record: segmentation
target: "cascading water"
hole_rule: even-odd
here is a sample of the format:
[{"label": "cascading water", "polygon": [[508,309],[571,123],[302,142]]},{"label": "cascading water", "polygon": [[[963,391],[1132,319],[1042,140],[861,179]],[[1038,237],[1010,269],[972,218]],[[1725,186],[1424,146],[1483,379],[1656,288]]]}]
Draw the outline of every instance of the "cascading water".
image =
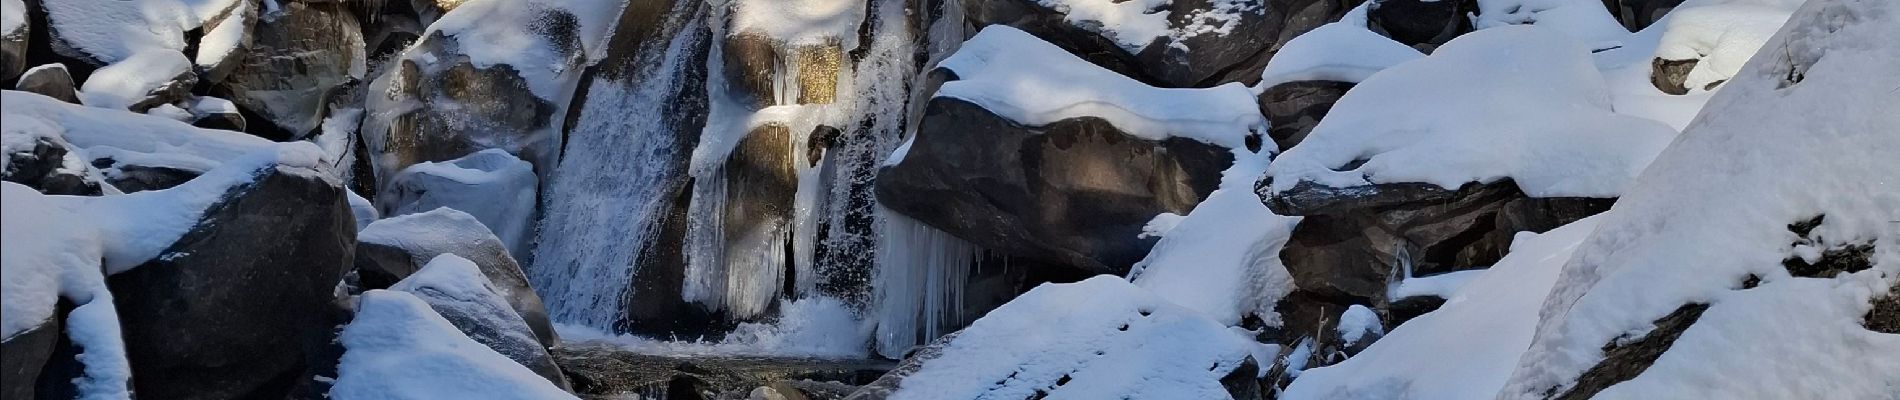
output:
[{"label": "cascading water", "polygon": [[569,134],[570,143],[553,173],[543,198],[543,219],[533,267],[528,269],[534,287],[539,288],[553,320],[607,331],[623,318],[634,271],[661,228],[658,222],[670,205],[671,194],[686,184],[684,162],[698,128],[696,104],[679,101],[693,85],[688,84],[705,42],[703,12],[698,2],[680,1],[655,31],[657,36],[671,40],[652,40],[633,52],[623,70],[604,69],[589,87],[579,116]]}]

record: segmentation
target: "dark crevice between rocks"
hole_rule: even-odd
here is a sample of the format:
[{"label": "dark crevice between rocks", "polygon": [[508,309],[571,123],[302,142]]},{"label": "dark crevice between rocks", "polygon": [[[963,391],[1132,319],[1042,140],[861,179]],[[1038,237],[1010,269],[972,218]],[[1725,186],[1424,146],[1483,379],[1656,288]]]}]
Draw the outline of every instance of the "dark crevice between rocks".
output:
[{"label": "dark crevice between rocks", "polygon": [[[1659,359],[1690,326],[1697,322],[1708,308],[1708,304],[1691,303],[1683,305],[1671,313],[1655,321],[1655,327],[1639,340],[1627,341],[1622,338],[1615,339],[1603,347],[1604,358],[1581,375],[1574,385],[1560,395],[1551,396],[1547,395],[1545,399],[1560,400],[1580,400],[1589,399],[1610,386],[1633,379],[1642,373]],[[1559,389],[1553,387],[1546,393],[1555,393]]]}]

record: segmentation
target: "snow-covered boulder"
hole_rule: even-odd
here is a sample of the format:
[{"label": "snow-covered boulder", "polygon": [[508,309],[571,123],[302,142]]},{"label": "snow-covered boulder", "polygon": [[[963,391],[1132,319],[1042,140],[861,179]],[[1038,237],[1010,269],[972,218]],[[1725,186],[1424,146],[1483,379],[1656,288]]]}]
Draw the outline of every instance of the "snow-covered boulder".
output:
[{"label": "snow-covered boulder", "polygon": [[544,0],[472,0],[462,2],[429,26],[421,39],[402,52],[368,87],[365,119],[361,131],[383,185],[397,172],[419,162],[448,160],[489,148],[503,149],[534,165],[538,173],[546,174],[557,160],[566,110],[586,65],[603,57],[604,40],[623,3],[609,0],[558,1]]},{"label": "snow-covered boulder", "polygon": [[0,0],[0,82],[9,81],[19,76],[28,67],[26,58],[30,28],[27,18],[27,10],[23,0]]},{"label": "snow-covered boulder", "polygon": [[1900,5],[1887,1],[1817,0],[1808,2],[1713,99],[1677,141],[1659,156],[1572,257],[1544,306],[1534,339],[1499,399],[1595,398],[1616,399],[1688,396],[1712,398],[1892,398],[1900,380],[1900,335],[1873,330],[1870,321],[1900,282],[1900,188],[1891,183],[1900,167],[1900,138],[1892,128],[1900,123],[1899,75],[1890,73],[1900,62]]},{"label": "snow-covered boulder", "polygon": [[1489,399],[1501,388],[1534,334],[1539,309],[1573,251],[1604,217],[1600,216],[1579,221],[1540,235],[1529,234],[1515,241],[1509,255],[1454,292],[1442,308],[1404,323],[1353,357],[1335,365],[1303,371],[1281,395],[1282,400],[1325,399],[1349,400],[1414,399]]},{"label": "snow-covered boulder", "polygon": [[170,188],[245,154],[276,146],[268,140],[236,132],[202,129],[172,119],[81,106],[36,94],[17,91],[0,91],[0,117],[7,121],[3,129],[11,136],[18,134],[35,137],[59,137],[82,151],[81,161],[98,168],[112,185],[126,192]]},{"label": "snow-covered boulder", "polygon": [[1358,83],[1387,68],[1423,57],[1419,51],[1372,31],[1365,20],[1363,6],[1340,21],[1321,26],[1287,41],[1261,72],[1260,81],[1253,86],[1259,97],[1261,111],[1270,123],[1268,133],[1282,150],[1292,148],[1308,135],[1347,91]]},{"label": "snow-covered boulder", "polygon": [[966,3],[966,17],[973,26],[1007,25],[1024,30],[1086,57],[1089,61],[1143,81],[1166,87],[1206,87],[1233,81],[1250,80],[1271,55],[1275,37],[1289,37],[1317,25],[1308,21],[1336,18],[1336,2],[1314,1],[1269,2],[1237,0],[1152,0],[1130,1],[1092,0],[981,0]]},{"label": "snow-covered boulder", "polygon": [[[188,58],[187,64],[204,71],[217,70],[240,51],[256,16],[258,3],[240,0],[158,0],[136,1],[98,0],[41,0],[34,2],[44,10],[51,49],[80,75],[89,75],[92,68],[114,64],[137,57],[142,53],[179,55]],[[172,79],[175,75],[163,75],[147,79]],[[186,49],[196,48],[196,54],[184,54]]]},{"label": "snow-covered boulder", "polygon": [[[332,325],[330,307],[355,245],[354,223],[342,185],[322,161],[315,145],[287,144],[265,163],[249,155],[175,188],[101,198],[97,201],[144,202],[97,218],[116,218],[136,230],[122,240],[149,241],[158,251],[146,261],[133,261],[129,269],[109,265],[107,282],[117,301],[138,394],[158,398],[231,398],[284,395],[305,373],[307,353],[327,342]],[[142,230],[182,229],[174,241]]]},{"label": "snow-covered boulder", "polygon": [[866,16],[867,2],[823,0],[750,0],[731,2],[725,34],[719,47],[723,53],[721,61],[728,97],[756,109],[780,104],[829,104],[837,100],[837,87],[840,68],[850,68],[845,53],[870,43],[859,43],[859,29]]},{"label": "snow-covered boulder", "polygon": [[359,231],[354,273],[361,289],[382,289],[408,277],[442,254],[452,254],[475,263],[487,279],[527,323],[544,346],[551,346],[557,341],[541,299],[532,289],[520,267],[502,244],[480,221],[466,213],[447,208],[439,208],[426,212],[398,216],[375,221]]},{"label": "snow-covered boulder", "polygon": [[1471,31],[1471,21],[1466,15],[1475,11],[1467,8],[1476,5],[1471,1],[1412,0],[1368,0],[1367,5],[1366,24],[1383,35],[1405,45],[1432,48],[1439,46],[1464,33]]},{"label": "snow-covered boulder", "polygon": [[263,12],[247,39],[251,41],[241,56],[232,62],[231,72],[213,81],[210,92],[226,99],[264,119],[257,123],[274,125],[277,129],[259,129],[265,136],[281,140],[304,137],[318,128],[331,94],[344,83],[365,78],[365,45],[361,28],[346,2],[281,2],[279,7]]},{"label": "snow-covered boulder", "polygon": [[179,53],[165,50],[155,50],[142,52],[94,71],[80,88],[79,99],[87,106],[144,113],[158,107],[174,104],[189,97],[191,88],[200,82],[190,61]]},{"label": "snow-covered boulder", "polygon": [[424,162],[412,165],[394,176],[378,198],[380,215],[393,216],[425,212],[447,207],[472,215],[498,237],[515,259],[528,259],[533,238],[533,220],[538,182],[532,165],[498,149],[487,149],[451,160],[439,162]]},{"label": "snow-covered boulder", "polygon": [[185,110],[191,114],[191,124],[196,127],[241,132],[245,131],[248,124],[242,113],[235,104],[228,100],[220,98],[207,96],[193,96],[186,104]]},{"label": "snow-covered boulder", "polygon": [[342,331],[339,341],[345,349],[329,397],[341,400],[410,399],[418,400],[447,398],[570,399],[575,398],[536,373],[461,333],[453,324],[431,309],[429,304],[408,293],[374,289],[361,295],[354,318]]},{"label": "snow-covered boulder", "polygon": [[72,77],[63,64],[53,63],[35,67],[25,71],[16,84],[15,90],[37,93],[66,102],[76,104],[81,104],[77,94],[77,86],[74,82]]},{"label": "snow-covered boulder", "polygon": [[876,191],[882,205],[985,248],[1096,273],[1120,273],[1144,256],[1153,240],[1137,238],[1146,222],[1161,212],[1184,214],[1211,191],[1232,159],[1229,149],[1258,148],[1263,124],[1251,92],[1237,83],[1206,89],[1157,89],[1092,65],[1020,30],[994,25],[982,31],[932,73],[947,79],[924,107],[917,133],[886,162],[889,166],[878,176]]},{"label": "snow-covered boulder", "polygon": [[1224,172],[1223,184],[1184,217],[1162,230],[1156,229],[1144,234],[1162,237],[1143,260],[1135,264],[1128,276],[1137,285],[1182,306],[1198,311],[1208,318],[1229,326],[1240,326],[1243,319],[1256,318],[1268,325],[1278,326],[1281,321],[1274,309],[1275,304],[1294,289],[1292,280],[1279,258],[1281,250],[1300,218],[1274,215],[1252,191],[1252,180],[1266,167],[1267,154],[1242,154],[1234,167]]},{"label": "snow-covered boulder", "polygon": [[389,290],[409,293],[422,300],[465,335],[533,371],[564,390],[570,386],[533,330],[512,308],[503,291],[487,278],[475,263],[450,253],[444,253],[430,261],[414,274],[391,286]]},{"label": "snow-covered boulder", "polygon": [[1100,276],[1076,283],[1043,285],[1000,307],[953,336],[906,361],[899,381],[872,385],[873,390],[893,390],[888,398],[906,399],[1033,398],[1233,398],[1223,381],[1233,375],[1246,380],[1254,379],[1253,358],[1266,347],[1193,310],[1175,304],[1114,276]]},{"label": "snow-covered boulder", "polygon": [[1664,30],[1654,56],[1652,83],[1666,93],[1679,95],[1697,91],[1709,91],[1735,76],[1747,61],[1759,51],[1803,2],[1795,0],[1692,0],[1684,2],[1659,23],[1658,29]]}]

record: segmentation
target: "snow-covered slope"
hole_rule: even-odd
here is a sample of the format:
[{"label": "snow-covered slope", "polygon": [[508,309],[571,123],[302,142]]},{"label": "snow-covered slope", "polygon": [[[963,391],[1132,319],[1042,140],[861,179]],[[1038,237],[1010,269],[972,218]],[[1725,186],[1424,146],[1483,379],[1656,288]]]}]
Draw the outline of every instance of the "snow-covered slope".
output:
[{"label": "snow-covered slope", "polygon": [[[1900,112],[1900,74],[1892,73],[1900,61],[1900,4],[1875,0],[1816,0],[1806,4],[1636,183],[1577,252],[1544,307],[1535,342],[1522,359],[1502,398],[1542,398],[1552,393],[1600,389],[1595,398],[1890,398],[1900,390],[1900,335],[1873,332],[1861,325],[1874,297],[1890,291],[1900,273],[1900,184],[1893,178],[1900,169]],[[1665,351],[1630,380],[1579,385],[1579,377],[1601,375],[1595,366],[1605,362],[1605,347],[1630,345],[1660,333],[1654,322],[1672,314],[1691,316],[1679,336],[1662,344]],[[1845,271],[1815,271],[1802,265],[1833,261]],[[1855,246],[1873,247],[1857,257]]]},{"label": "snow-covered slope", "polygon": [[1144,259],[1133,266],[1129,279],[1135,284],[1175,303],[1193,309],[1222,324],[1233,326],[1249,315],[1260,316],[1271,325],[1279,325],[1273,305],[1293,289],[1292,279],[1279,260],[1279,253],[1300,218],[1274,215],[1252,190],[1252,180],[1264,170],[1267,155],[1236,151],[1236,165],[1225,172],[1221,188],[1214,191],[1190,213],[1164,232],[1157,232],[1162,238]]},{"label": "snow-covered slope", "polygon": [[353,321],[344,328],[339,340],[345,349],[338,367],[338,374],[328,397],[343,400],[392,399],[486,398],[497,399],[574,399],[573,395],[563,391],[525,367],[464,335],[421,300],[405,292],[373,290],[363,294]]}]

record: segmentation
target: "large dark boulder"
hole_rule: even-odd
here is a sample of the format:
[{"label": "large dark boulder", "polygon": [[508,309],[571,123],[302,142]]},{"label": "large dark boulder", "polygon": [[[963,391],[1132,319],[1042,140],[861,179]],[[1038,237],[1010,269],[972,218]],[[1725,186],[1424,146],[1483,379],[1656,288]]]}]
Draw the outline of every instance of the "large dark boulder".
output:
[{"label": "large dark boulder", "polygon": [[316,129],[325,113],[325,105],[329,96],[345,83],[362,77],[366,57],[362,29],[344,2],[286,2],[276,11],[260,19],[250,35],[251,43],[223,77],[210,87],[212,94],[229,99],[258,120],[256,132],[265,137],[281,140],[302,137]]},{"label": "large dark boulder", "polygon": [[543,346],[554,346],[556,339],[541,298],[533,291],[520,267],[497,238],[478,220],[466,213],[447,208],[439,208],[431,211],[388,218],[370,224],[359,232],[353,272],[358,290],[385,289],[408,277],[442,254],[452,254],[474,262],[486,278],[508,302],[515,312],[524,319]]},{"label": "large dark boulder", "polygon": [[0,340],[0,354],[5,354],[0,359],[0,396],[9,399],[36,399],[36,386],[63,339],[59,315],[64,313],[58,313],[35,327]]},{"label": "large dark boulder", "polygon": [[254,171],[252,181],[233,187],[203,213],[201,220],[157,257],[107,279],[123,328],[136,391],[143,398],[206,399],[282,397],[307,374],[307,358],[324,345],[333,322],[328,311],[343,273],[350,263],[355,245],[354,222],[341,185],[329,172],[277,164]]},{"label": "large dark boulder", "polygon": [[422,300],[465,335],[533,371],[564,390],[569,390],[569,383],[526,321],[512,309],[508,299],[497,285],[489,280],[475,263],[455,255],[446,253],[436,257],[413,275],[392,286],[390,290],[407,292]]},{"label": "large dark boulder", "polygon": [[[966,19],[977,28],[992,25],[1007,25],[1018,28],[1059,46],[1096,64],[1153,85],[1167,87],[1210,87],[1220,83],[1247,79],[1249,69],[1255,79],[1273,50],[1273,42],[1252,39],[1279,37],[1288,9],[1285,0],[1268,4],[1214,0],[1175,0],[1158,11],[1167,13],[1167,33],[1149,42],[1136,45],[1116,40],[1117,36],[1138,33],[1106,31],[1099,22],[1067,22],[1065,13],[1036,0],[978,0],[964,3]],[[1198,26],[1227,28],[1227,34],[1211,32],[1190,35]],[[1219,13],[1223,18],[1210,18],[1210,13]],[[1149,17],[1153,14],[1141,14],[1133,18]]]},{"label": "large dark boulder", "polygon": [[[17,19],[23,23],[12,27],[0,27],[5,30],[0,32],[0,82],[10,81],[19,76],[25,70],[27,63],[26,56],[30,31],[30,24],[24,23],[26,16],[22,15],[9,15],[2,19]],[[8,6],[7,13],[22,12],[25,10],[14,10]]]},{"label": "large dark boulder", "polygon": [[1403,44],[1430,49],[1444,44],[1459,35],[1473,30],[1468,14],[1477,10],[1476,2],[1471,0],[1372,0],[1373,4],[1367,9],[1368,27]]},{"label": "large dark boulder", "polygon": [[1122,273],[1145,255],[1155,240],[1138,238],[1145,223],[1162,212],[1185,214],[1217,186],[1220,173],[1232,163],[1229,149],[1188,139],[1147,140],[1125,133],[1102,119],[1091,117],[1065,119],[1043,126],[1023,126],[966,101],[950,98],[933,98],[925,107],[923,119],[903,161],[888,167],[877,177],[876,194],[881,204],[986,249],[1053,263],[1089,273]]}]

